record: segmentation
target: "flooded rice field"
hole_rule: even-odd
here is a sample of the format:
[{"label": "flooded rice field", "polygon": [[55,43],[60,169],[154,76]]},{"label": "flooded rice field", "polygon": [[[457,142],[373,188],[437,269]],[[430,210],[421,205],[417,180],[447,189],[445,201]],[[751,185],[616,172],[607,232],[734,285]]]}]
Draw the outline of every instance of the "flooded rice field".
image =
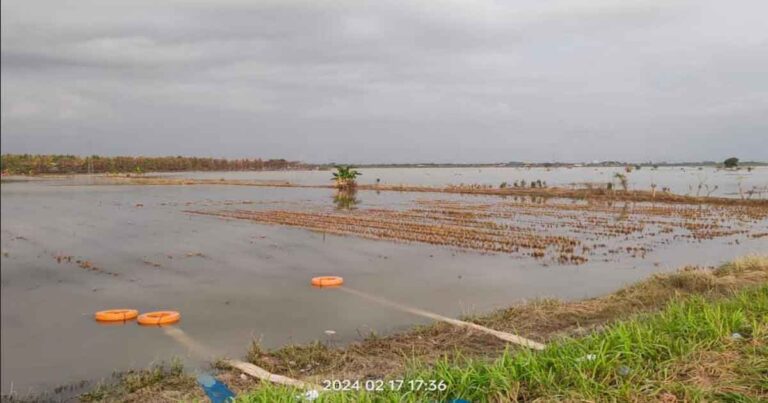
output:
[{"label": "flooded rice field", "polygon": [[[178,186],[86,185],[80,180],[14,182],[2,184],[2,392],[44,391],[70,382],[107,378],[113,371],[145,367],[152,362],[180,356],[193,366],[203,365],[160,329],[135,325],[102,326],[92,320],[94,311],[122,306],[143,311],[169,309],[181,311],[180,329],[221,356],[241,357],[254,337],[268,347],[320,339],[338,345],[373,333],[389,333],[424,323],[424,319],[377,305],[348,293],[309,287],[310,277],[329,274],[343,276],[346,287],[451,317],[483,312],[532,298],[549,297],[572,299],[601,295],[656,272],[673,270],[686,264],[715,265],[736,256],[768,250],[768,210],[765,204],[725,206],[594,201],[361,190],[353,194],[338,194],[334,189],[196,185]],[[363,183],[447,184],[542,180],[551,185],[608,181],[614,171],[586,169],[529,170],[461,169],[364,169]],[[739,173],[690,168],[659,168],[653,182],[684,194],[693,186],[695,195],[702,174],[706,174],[709,188],[718,187],[716,195],[738,194],[738,188],[768,185],[768,169]],[[217,173],[172,174],[208,178],[247,178],[309,184],[328,184],[328,172]],[[651,169],[630,173],[630,182],[639,188]]]},{"label": "flooded rice field", "polygon": [[469,201],[461,200],[417,200],[402,210],[376,208],[352,209],[357,202],[357,193],[338,192],[335,198],[340,208],[333,212],[307,204],[293,206],[295,210],[254,209],[184,210],[189,213],[247,220],[256,222],[305,228],[326,234],[351,235],[372,239],[413,242],[449,246],[479,252],[492,252],[539,258],[545,263],[582,264],[596,257],[606,262],[628,256],[643,257],[657,246],[683,241],[691,242],[740,235],[750,238],[768,237],[763,222],[768,214],[766,206],[722,206],[617,202],[601,203],[555,199],[516,197],[509,201],[492,196]]}]

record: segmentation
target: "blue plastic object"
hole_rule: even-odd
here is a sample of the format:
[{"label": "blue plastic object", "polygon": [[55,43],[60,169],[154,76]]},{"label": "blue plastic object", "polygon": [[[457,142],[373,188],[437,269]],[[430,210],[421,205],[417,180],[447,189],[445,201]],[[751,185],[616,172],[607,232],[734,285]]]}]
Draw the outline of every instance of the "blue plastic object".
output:
[{"label": "blue plastic object", "polygon": [[230,403],[235,400],[235,395],[227,386],[227,385],[208,374],[202,374],[197,377],[198,384],[199,383],[212,403]]}]

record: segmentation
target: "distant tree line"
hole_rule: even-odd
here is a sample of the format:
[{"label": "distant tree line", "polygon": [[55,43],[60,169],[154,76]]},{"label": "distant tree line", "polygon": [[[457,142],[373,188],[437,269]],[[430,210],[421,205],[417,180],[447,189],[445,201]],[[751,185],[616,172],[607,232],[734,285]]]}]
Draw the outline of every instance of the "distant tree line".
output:
[{"label": "distant tree line", "polygon": [[277,170],[294,169],[303,167],[302,163],[280,159],[222,159],[174,156],[164,157],[129,157],[125,156],[107,157],[94,155],[85,157],[70,155],[3,154],[0,158],[0,170],[4,174],[23,174],[27,175],[46,174],[105,173],[133,173],[175,171],[234,171],[257,170]]}]

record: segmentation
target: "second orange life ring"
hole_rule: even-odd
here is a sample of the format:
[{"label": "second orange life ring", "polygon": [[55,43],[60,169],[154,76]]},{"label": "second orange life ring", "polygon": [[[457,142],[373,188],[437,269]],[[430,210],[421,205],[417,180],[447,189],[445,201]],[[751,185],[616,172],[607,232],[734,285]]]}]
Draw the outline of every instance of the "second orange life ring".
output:
[{"label": "second orange life ring", "polygon": [[139,324],[146,325],[158,325],[169,324],[177,322],[180,320],[180,313],[175,311],[157,311],[155,312],[151,312],[145,313],[139,316],[137,320]]}]

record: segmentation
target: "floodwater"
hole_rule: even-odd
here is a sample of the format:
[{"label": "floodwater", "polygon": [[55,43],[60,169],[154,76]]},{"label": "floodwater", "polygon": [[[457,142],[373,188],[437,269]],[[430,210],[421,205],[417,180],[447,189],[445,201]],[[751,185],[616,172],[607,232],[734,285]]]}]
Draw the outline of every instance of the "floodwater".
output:
[{"label": "floodwater", "polygon": [[[59,181],[2,183],[2,273],[2,394],[41,392],[70,382],[107,378],[113,371],[145,367],[153,362],[181,356],[193,366],[202,364],[161,330],[136,325],[102,326],[92,320],[93,311],[122,307],[143,311],[171,309],[182,312],[179,328],[217,354],[242,358],[252,338],[259,338],[266,347],[316,340],[342,344],[372,333],[387,334],[426,321],[332,289],[315,289],[309,286],[310,277],[330,274],[344,276],[346,286],[404,304],[451,316],[480,313],[536,297],[584,298],[603,294],[656,272],[673,270],[684,264],[715,265],[737,256],[768,250],[766,238],[728,237],[705,241],[672,243],[655,248],[643,258],[624,257],[617,261],[591,261],[582,265],[544,265],[535,259],[458,250],[450,247],[336,236],[294,228],[191,214],[184,210],[214,209],[245,202],[252,209],[286,209],[307,204],[334,209],[332,189],[219,186],[88,186]],[[486,175],[469,169],[390,170],[374,169],[362,172],[369,183],[379,176],[383,183],[434,184],[472,182]],[[422,199],[480,200],[476,196],[360,191],[358,208],[398,206]],[[301,183],[325,183],[329,172],[205,173],[211,177],[277,179]],[[761,168],[745,174],[750,187],[768,185],[768,170]],[[721,189],[734,189],[733,179],[724,172],[705,171]],[[657,176],[659,186],[687,187],[675,169],[666,177]],[[584,181],[570,170],[554,170],[564,175],[564,182]],[[526,178],[557,182],[537,173],[525,173]],[[96,268],[81,269],[78,260]],[[766,219],[754,224],[768,229]],[[600,171],[599,178],[609,178],[612,174]],[[332,339],[324,331],[335,330]]]}]

